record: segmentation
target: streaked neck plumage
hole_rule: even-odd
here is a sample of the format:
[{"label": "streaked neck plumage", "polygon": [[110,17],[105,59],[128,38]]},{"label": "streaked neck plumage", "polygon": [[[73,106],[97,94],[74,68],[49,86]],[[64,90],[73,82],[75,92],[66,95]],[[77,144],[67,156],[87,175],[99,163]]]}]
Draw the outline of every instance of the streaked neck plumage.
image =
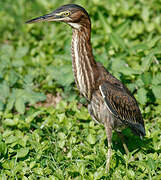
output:
[{"label": "streaked neck plumage", "polygon": [[90,38],[91,28],[87,27],[80,27],[79,29],[73,28],[72,43],[72,64],[75,80],[78,88],[82,95],[83,94],[89,101],[91,98],[92,92],[95,86],[95,80],[94,73],[96,65],[92,51],[92,47],[91,45]]}]

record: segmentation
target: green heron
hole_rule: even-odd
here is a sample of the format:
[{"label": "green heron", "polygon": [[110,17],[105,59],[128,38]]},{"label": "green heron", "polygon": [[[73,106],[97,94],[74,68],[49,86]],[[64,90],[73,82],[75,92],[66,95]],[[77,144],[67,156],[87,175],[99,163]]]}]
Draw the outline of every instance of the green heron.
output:
[{"label": "green heron", "polygon": [[[139,107],[135,98],[130,92],[125,85],[112,75],[99,63],[95,61],[92,51],[91,40],[90,42],[91,32],[91,23],[90,18],[86,10],[82,7],[78,5],[74,4],[68,4],[60,7],[54,11],[50,13],[30,20],[25,23],[33,23],[45,21],[64,22],[71,26],[73,31],[72,38],[71,50],[72,58],[72,66],[74,74],[75,81],[78,88],[81,94],[87,99],[88,103],[88,109],[92,119],[99,123],[104,124],[106,132],[108,144],[107,160],[106,165],[108,171],[110,166],[111,150],[111,145],[112,131],[113,129],[121,135],[122,128],[126,127],[130,127],[133,132],[140,137],[145,136],[145,130],[144,123]],[[128,150],[122,136],[120,136],[122,140],[126,153],[128,153]]]}]

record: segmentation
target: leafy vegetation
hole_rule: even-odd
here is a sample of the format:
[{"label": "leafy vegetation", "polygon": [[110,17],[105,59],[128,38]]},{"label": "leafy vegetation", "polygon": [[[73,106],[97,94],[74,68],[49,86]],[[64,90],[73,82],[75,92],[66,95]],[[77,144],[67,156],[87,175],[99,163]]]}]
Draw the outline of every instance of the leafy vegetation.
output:
[{"label": "leafy vegetation", "polygon": [[[107,174],[105,170],[107,147],[106,134],[103,126],[94,123],[88,113],[84,99],[80,97],[75,85],[72,72],[70,49],[70,44],[72,32],[70,27],[64,24],[50,23],[44,23],[27,25],[23,22],[33,17],[41,15],[64,4],[64,1],[58,0],[40,0],[30,1],[24,0],[18,1],[5,0],[0,2],[0,17],[1,21],[0,28],[0,127],[0,179],[21,179],[25,180],[30,179],[151,179],[156,180],[161,179],[161,63],[161,5],[159,0],[143,0],[139,1],[135,0],[101,0],[103,1],[93,0],[89,1],[83,0],[77,2],[87,9],[91,17],[92,23],[92,42],[94,51],[95,59],[100,62],[114,75],[127,85],[138,101],[145,121],[146,131],[146,137],[142,140],[135,136],[127,129],[124,130],[127,145],[130,151],[129,155],[125,154],[120,140],[114,132],[113,137],[113,153],[110,172]],[[53,107],[49,102],[47,107],[44,105],[47,101],[48,93],[56,98],[57,94],[61,94],[62,100]],[[76,1],[67,0],[65,3],[72,3]],[[83,107],[79,102],[84,103]]]}]

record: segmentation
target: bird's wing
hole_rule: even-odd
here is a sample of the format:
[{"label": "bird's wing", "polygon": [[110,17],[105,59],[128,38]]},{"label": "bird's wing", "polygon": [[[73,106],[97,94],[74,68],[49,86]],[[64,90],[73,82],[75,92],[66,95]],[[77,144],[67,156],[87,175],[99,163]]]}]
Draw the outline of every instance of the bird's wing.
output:
[{"label": "bird's wing", "polygon": [[141,135],[145,135],[144,123],[142,117],[140,110],[137,103],[135,99],[129,92],[126,87],[125,87],[121,84],[112,84],[109,82],[105,82],[99,86],[100,91],[104,99],[104,101],[109,111],[117,118],[121,120],[124,124],[128,125],[134,130],[136,134]]}]

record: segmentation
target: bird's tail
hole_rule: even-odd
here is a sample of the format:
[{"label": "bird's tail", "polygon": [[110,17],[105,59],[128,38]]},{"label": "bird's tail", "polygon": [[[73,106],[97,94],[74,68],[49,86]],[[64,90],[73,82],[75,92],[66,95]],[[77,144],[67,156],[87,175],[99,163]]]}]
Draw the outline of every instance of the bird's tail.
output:
[{"label": "bird's tail", "polygon": [[137,123],[133,124],[135,123],[130,123],[129,125],[134,134],[138,135],[138,137],[139,135],[142,140],[142,137],[146,135],[144,126],[141,124]]}]

